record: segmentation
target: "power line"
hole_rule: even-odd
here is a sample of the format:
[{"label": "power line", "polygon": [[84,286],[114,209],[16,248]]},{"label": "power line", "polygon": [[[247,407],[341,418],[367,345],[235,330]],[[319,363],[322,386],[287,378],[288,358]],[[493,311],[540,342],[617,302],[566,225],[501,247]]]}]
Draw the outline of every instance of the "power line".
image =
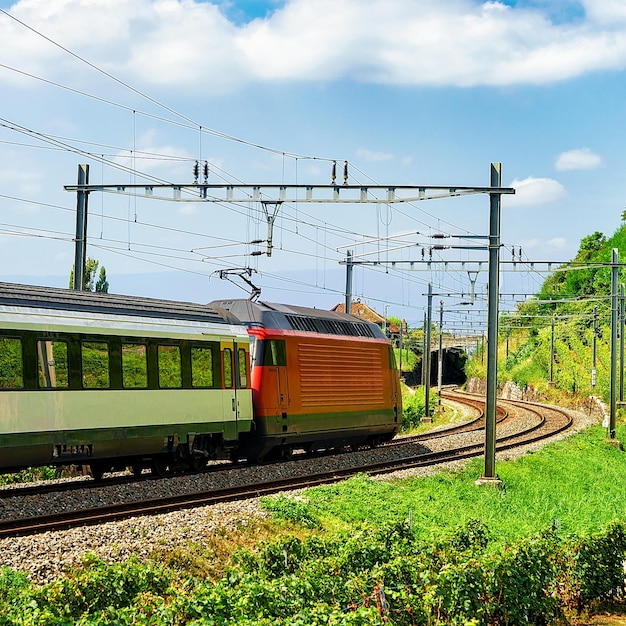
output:
[{"label": "power line", "polygon": [[[1,8],[0,12],[35,34],[89,67],[144,99],[189,123],[195,129],[206,132],[217,137],[272,153],[295,159],[320,160],[332,162],[337,160],[335,159],[303,155],[273,148],[257,143],[249,141],[208,128],[135,87],[120,79],[39,31]],[[128,108],[107,101],[108,104]],[[2,66],[8,69],[14,69],[8,66]],[[88,95],[81,92],[82,95]]]}]

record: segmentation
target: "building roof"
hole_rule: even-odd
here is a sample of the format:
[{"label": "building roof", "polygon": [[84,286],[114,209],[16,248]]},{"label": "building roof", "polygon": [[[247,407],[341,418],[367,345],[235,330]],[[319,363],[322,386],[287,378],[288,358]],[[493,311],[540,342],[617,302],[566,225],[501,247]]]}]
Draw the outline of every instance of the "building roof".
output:
[{"label": "building roof", "polygon": [[[355,301],[351,302],[351,308],[350,313],[353,315],[382,326],[386,323],[386,319],[368,305],[358,300]],[[392,333],[399,333],[399,326],[394,323],[390,323],[387,319],[387,326]],[[331,310],[337,312],[345,312],[345,303],[341,303],[334,306]]]}]

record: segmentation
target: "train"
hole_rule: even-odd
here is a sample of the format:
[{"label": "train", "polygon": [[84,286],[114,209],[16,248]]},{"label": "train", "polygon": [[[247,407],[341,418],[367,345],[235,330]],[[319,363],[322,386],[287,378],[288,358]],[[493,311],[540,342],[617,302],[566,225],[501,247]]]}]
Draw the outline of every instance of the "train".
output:
[{"label": "train", "polygon": [[30,467],[71,465],[88,469],[97,481],[107,472],[129,468],[137,475],[148,469],[158,476],[174,471],[199,471],[212,459],[254,462],[289,458],[294,450],[315,451],[344,447],[374,446],[392,439],[400,428],[402,411],[399,373],[390,343],[377,325],[348,314],[305,307],[237,299],[200,304],[0,282],[0,472],[7,473]]}]

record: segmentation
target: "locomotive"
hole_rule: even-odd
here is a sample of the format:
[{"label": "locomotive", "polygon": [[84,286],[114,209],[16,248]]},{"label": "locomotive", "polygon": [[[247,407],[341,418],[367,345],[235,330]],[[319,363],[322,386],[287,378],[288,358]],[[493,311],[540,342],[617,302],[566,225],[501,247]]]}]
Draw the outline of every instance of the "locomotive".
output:
[{"label": "locomotive", "polygon": [[295,448],[313,452],[319,449],[366,445],[373,446],[391,439],[397,432],[401,423],[401,396],[398,371],[391,345],[378,326],[351,315],[297,306],[251,302],[247,300],[213,301],[211,305],[230,312],[245,325],[252,340],[250,351],[252,362],[251,382],[254,413],[252,431],[241,436],[241,446],[252,459],[276,456],[289,457]]},{"label": "locomotive", "polygon": [[0,472],[11,472],[36,465],[87,465],[96,480],[110,470],[130,467],[136,475],[149,467],[157,475],[181,468],[198,471],[211,459],[245,459],[252,462],[289,457],[295,448],[310,451],[347,446],[375,445],[396,435],[401,422],[401,398],[398,372],[389,342],[376,325],[350,315],[310,308],[239,300],[217,301],[209,305],[32,286],[0,283]]}]

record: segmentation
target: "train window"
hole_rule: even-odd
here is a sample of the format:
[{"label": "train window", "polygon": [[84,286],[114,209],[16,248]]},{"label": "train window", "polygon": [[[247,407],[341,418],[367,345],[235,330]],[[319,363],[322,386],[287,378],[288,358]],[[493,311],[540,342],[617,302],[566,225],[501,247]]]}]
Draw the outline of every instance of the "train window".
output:
[{"label": "train window", "polygon": [[158,345],[158,363],[159,385],[162,388],[178,388],[182,387],[181,352],[179,346],[169,345]]},{"label": "train window", "polygon": [[267,366],[286,366],[286,348],[284,340],[267,340],[265,343],[265,347],[263,364]]},{"label": "train window", "polygon": [[0,338],[0,389],[19,389],[24,387],[23,376],[22,345],[21,339],[16,338]]},{"label": "train window", "polygon": [[192,383],[193,387],[213,387],[213,352],[211,348],[198,346],[191,348],[191,361]]},{"label": "train window", "polygon": [[110,385],[109,362],[109,347],[107,342],[96,342],[86,341],[81,343],[82,375],[82,380],[83,388],[90,389],[97,389],[108,388]]},{"label": "train window", "polygon": [[224,382],[224,388],[233,388],[233,369],[232,365],[233,357],[233,353],[230,348],[226,348],[223,350]]},{"label": "train window", "polygon": [[147,368],[147,349],[145,344],[122,343],[122,383],[124,388],[146,388],[148,385]]},{"label": "train window", "polygon": [[238,358],[239,380],[239,384],[240,388],[247,388],[247,371],[246,354],[246,350],[242,348],[238,348]]},{"label": "train window", "polygon": [[42,388],[67,388],[69,385],[68,370],[68,347],[66,341],[50,340],[41,340],[37,342],[37,346],[39,369],[39,386]]},{"label": "train window", "polygon": [[[256,365],[256,360],[259,356],[257,352],[257,339],[254,335],[250,335],[250,345],[249,349],[250,361],[250,367],[251,369]],[[263,343],[259,341],[259,347]]]}]

